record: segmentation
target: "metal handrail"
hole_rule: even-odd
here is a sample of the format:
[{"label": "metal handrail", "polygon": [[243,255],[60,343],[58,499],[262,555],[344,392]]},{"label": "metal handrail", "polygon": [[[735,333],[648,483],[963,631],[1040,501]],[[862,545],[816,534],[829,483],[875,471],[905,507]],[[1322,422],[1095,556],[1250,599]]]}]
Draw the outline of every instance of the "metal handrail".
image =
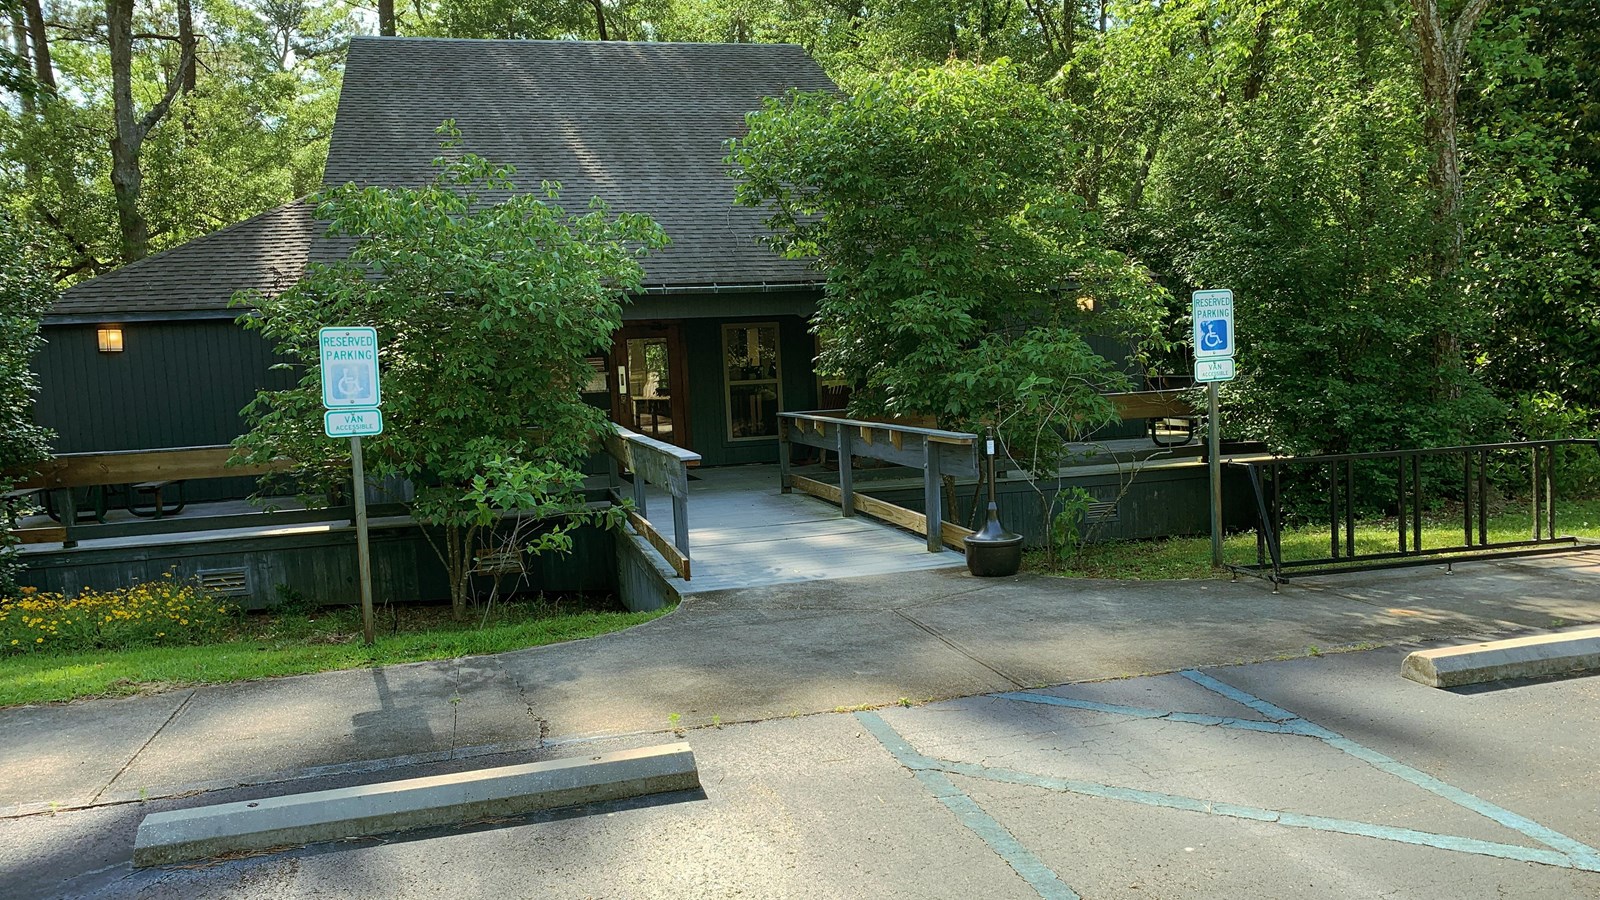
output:
[{"label": "metal handrail", "polygon": [[[1447,566],[1456,560],[1508,558],[1587,548],[1595,543],[1573,535],[1558,535],[1555,485],[1556,447],[1589,446],[1600,452],[1600,438],[1566,438],[1340,454],[1225,461],[1226,465],[1244,468],[1250,478],[1257,514],[1257,563],[1252,566],[1228,566],[1233,572],[1267,577],[1276,585],[1287,581],[1286,569],[1300,574],[1322,574],[1432,564],[1444,557]],[[1326,467],[1329,533],[1329,555],[1310,559],[1284,560],[1282,549],[1283,513],[1282,502],[1284,470],[1293,467]],[[1532,494],[1532,536],[1527,540],[1489,541],[1488,472],[1491,452],[1526,451],[1531,454]],[[1396,550],[1358,553],[1355,536],[1355,462],[1395,461]],[[1426,499],[1422,459],[1461,456],[1462,544],[1424,548],[1422,514]]]}]

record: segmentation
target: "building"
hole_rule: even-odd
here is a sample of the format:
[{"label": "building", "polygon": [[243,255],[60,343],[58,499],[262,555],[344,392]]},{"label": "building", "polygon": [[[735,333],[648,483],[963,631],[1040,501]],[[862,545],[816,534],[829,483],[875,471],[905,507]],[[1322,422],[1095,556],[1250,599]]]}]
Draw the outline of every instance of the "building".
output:
[{"label": "building", "polygon": [[[785,91],[834,89],[822,70],[799,47],[788,45],[463,40],[359,37],[351,43],[325,174],[325,183],[419,187],[434,178],[441,122],[453,119],[466,150],[515,168],[518,186],[536,191],[543,180],[562,183],[561,204],[576,211],[597,195],[615,210],[648,214],[664,228],[673,244],[645,259],[645,288],[628,309],[609,353],[592,358],[591,402],[605,405],[620,424],[699,453],[707,465],[775,460],[778,410],[816,408],[819,389],[810,365],[816,348],[805,324],[820,294],[820,272],[764,247],[762,211],[734,206],[723,143],[743,131],[745,115]],[[294,282],[309,261],[336,258],[342,247],[321,237],[309,203],[299,200],[71,287],[46,318],[37,419],[58,432],[58,453],[227,444],[245,428],[239,412],[261,388],[281,388],[291,381],[261,337],[238,326],[230,301],[238,291],[275,292]]]}]

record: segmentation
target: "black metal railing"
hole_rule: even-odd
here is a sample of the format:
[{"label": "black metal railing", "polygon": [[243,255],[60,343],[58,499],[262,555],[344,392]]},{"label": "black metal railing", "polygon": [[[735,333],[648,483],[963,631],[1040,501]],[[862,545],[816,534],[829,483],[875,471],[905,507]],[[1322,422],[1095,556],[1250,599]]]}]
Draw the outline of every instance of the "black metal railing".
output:
[{"label": "black metal railing", "polygon": [[[1233,461],[1226,464],[1247,470],[1256,505],[1257,562],[1253,565],[1229,565],[1234,572],[1266,577],[1276,584],[1286,581],[1288,574],[1311,575],[1478,559],[1507,558],[1600,546],[1579,536],[1557,534],[1557,488],[1558,448],[1573,447],[1600,452],[1600,439],[1559,439],[1375,452]],[[1284,559],[1282,540],[1286,499],[1292,490],[1299,513],[1326,502],[1329,555],[1303,559]],[[1530,478],[1531,523],[1528,539],[1490,541],[1490,496],[1512,475]],[[1391,482],[1393,502],[1387,506],[1395,521],[1394,550],[1370,550],[1357,545],[1358,496],[1368,502]],[[1462,542],[1424,547],[1424,511],[1430,502],[1442,499],[1461,503]],[[1374,487],[1357,494],[1358,477]],[[1524,452],[1529,466],[1521,468]]]}]

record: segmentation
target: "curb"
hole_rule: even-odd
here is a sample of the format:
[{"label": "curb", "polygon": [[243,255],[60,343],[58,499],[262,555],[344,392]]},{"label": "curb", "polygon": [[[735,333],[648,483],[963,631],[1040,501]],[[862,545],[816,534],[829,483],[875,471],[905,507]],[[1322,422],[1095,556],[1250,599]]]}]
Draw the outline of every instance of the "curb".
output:
[{"label": "curb", "polygon": [[1413,652],[1402,663],[1401,676],[1430,687],[1448,688],[1501,680],[1533,678],[1576,674],[1600,669],[1600,627]]},{"label": "curb", "polygon": [[139,867],[424,827],[446,825],[666,792],[693,790],[700,786],[695,760],[688,743],[678,743],[603,754],[216,805],[149,814],[137,830],[132,863]]}]

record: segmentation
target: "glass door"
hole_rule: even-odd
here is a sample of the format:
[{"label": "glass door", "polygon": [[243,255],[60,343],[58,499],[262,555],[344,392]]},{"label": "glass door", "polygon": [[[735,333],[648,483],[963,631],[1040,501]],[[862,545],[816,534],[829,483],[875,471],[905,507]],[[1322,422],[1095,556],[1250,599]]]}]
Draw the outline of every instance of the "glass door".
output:
[{"label": "glass door", "polygon": [[614,409],[619,423],[643,435],[682,447],[688,447],[685,386],[683,382],[681,343],[676,325],[630,325],[618,332],[613,352],[614,380]]}]

